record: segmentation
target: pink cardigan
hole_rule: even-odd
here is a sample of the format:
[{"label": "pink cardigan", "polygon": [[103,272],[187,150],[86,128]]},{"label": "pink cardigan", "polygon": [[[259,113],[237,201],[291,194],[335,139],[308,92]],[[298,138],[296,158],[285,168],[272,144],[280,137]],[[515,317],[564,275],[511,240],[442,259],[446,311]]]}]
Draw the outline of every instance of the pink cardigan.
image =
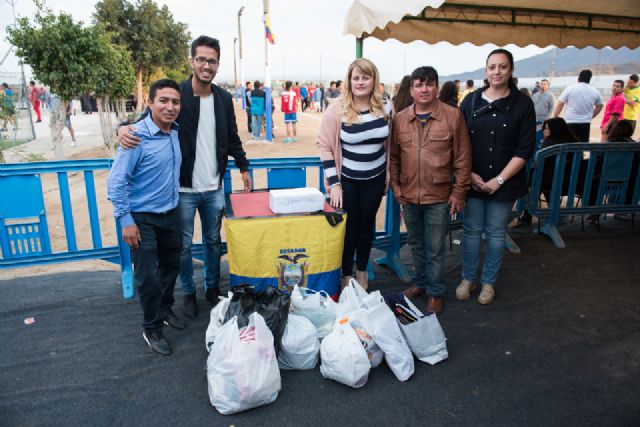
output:
[{"label": "pink cardigan", "polygon": [[[336,101],[327,108],[323,115],[316,143],[319,148],[321,161],[334,160],[338,178],[339,180],[341,176],[342,152],[340,141],[341,119],[341,106],[340,102]],[[384,144],[386,159],[386,184],[388,187],[389,181],[389,146],[392,133],[391,125],[393,121],[389,120],[389,135]],[[328,184],[326,174],[324,175],[325,187],[328,189]]]}]

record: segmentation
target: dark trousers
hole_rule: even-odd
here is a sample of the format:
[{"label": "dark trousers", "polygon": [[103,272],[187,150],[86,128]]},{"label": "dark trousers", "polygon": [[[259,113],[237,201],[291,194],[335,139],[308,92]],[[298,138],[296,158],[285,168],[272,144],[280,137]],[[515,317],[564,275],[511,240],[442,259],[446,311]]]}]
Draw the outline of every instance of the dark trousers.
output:
[{"label": "dark trousers", "polygon": [[164,214],[144,213],[131,213],[141,235],[140,247],[136,250],[132,250],[132,255],[134,266],[134,277],[143,312],[143,328],[149,332],[161,330],[165,313],[170,309],[174,302],[173,294],[176,280],[180,269],[180,258],[182,242],[180,217],[176,208]]},{"label": "dark trousers", "polygon": [[343,191],[343,206],[347,213],[347,220],[342,262],[342,275],[351,276],[353,272],[353,263],[355,255],[357,270],[365,271],[368,263],[372,245],[376,216],[385,188],[385,173],[368,180],[355,180],[344,177],[340,178]]},{"label": "dark trousers", "polygon": [[246,109],[247,116],[248,132],[251,133],[252,131],[252,118],[251,109],[250,107]]},{"label": "dark trousers", "polygon": [[569,129],[573,131],[573,132],[580,142],[589,142],[590,136],[590,123],[567,123]]}]

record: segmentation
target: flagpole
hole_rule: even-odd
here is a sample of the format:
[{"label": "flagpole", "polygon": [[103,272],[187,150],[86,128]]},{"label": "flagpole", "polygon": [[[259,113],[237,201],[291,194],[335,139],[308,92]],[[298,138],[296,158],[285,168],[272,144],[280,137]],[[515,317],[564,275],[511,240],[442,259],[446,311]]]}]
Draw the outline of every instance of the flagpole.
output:
[{"label": "flagpole", "polygon": [[269,0],[263,0],[264,6],[265,41],[265,76],[264,81],[266,101],[265,104],[266,121],[265,125],[266,129],[266,140],[269,142],[273,142],[272,129],[272,102],[271,81],[270,58],[270,43],[267,37],[267,24],[270,23],[269,14]]},{"label": "flagpole", "polygon": [[243,59],[242,50],[242,42],[241,23],[241,19],[242,13],[244,9],[243,5],[238,12],[238,30],[239,52],[239,58],[240,78],[240,82],[242,89],[242,109],[246,111],[246,100],[245,93],[246,89],[244,77]]},{"label": "flagpole", "polygon": [[234,38],[233,52],[234,64],[234,86],[235,102],[239,101],[238,100],[238,89],[239,91],[238,84],[237,70],[236,63],[236,45],[238,40],[237,36],[236,38]]}]

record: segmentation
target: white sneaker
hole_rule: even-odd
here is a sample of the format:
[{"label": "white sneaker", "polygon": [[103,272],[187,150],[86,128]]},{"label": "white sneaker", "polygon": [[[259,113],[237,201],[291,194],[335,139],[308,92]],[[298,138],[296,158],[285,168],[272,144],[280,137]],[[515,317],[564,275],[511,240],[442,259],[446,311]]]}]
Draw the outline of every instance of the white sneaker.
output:
[{"label": "white sneaker", "polygon": [[76,143],[77,142],[73,141],[70,143],[70,147],[76,147]]},{"label": "white sneaker", "polygon": [[476,289],[476,285],[467,279],[463,279],[460,283],[456,289],[456,298],[462,301],[467,300],[472,292]]},{"label": "white sneaker", "polygon": [[483,305],[488,305],[492,303],[494,299],[495,295],[495,291],[493,286],[488,284],[483,284],[482,287],[481,291],[478,297],[478,302]]}]

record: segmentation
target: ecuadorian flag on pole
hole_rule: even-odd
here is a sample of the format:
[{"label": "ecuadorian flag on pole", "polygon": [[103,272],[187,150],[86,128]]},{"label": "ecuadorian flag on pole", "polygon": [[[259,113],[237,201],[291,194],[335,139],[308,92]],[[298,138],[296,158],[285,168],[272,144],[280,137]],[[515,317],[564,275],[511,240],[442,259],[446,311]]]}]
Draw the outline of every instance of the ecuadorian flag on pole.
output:
[{"label": "ecuadorian flag on pole", "polygon": [[268,15],[265,21],[265,26],[266,38],[273,46],[275,43],[275,39],[273,33],[271,29],[270,20],[269,16]]}]

